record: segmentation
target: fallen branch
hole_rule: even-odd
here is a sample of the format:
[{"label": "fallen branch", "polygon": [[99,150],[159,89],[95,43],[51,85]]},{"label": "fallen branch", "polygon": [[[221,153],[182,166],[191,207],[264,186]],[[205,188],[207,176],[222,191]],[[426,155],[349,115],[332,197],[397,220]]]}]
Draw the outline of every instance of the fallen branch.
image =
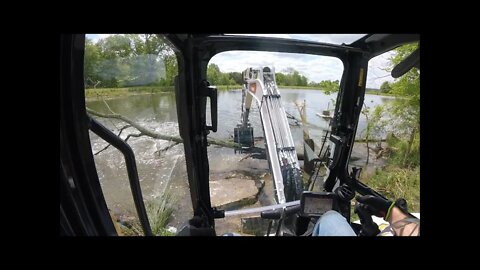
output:
[{"label": "fallen branch", "polygon": [[[179,143],[183,143],[182,137],[177,136],[173,136],[157,133],[151,130],[144,127],[130,119],[122,115],[114,113],[110,114],[104,114],[93,110],[87,107],[86,109],[89,114],[104,118],[108,118],[121,120],[129,124],[140,132],[139,136],[148,136],[155,139],[159,139],[171,141]],[[240,144],[233,142],[217,140],[217,139],[208,138],[207,141],[210,144],[231,148],[241,148]],[[134,137],[139,137],[135,136],[131,135]]]},{"label": "fallen branch", "polygon": [[138,133],[140,134],[129,134],[124,141],[127,142],[130,137],[138,137],[146,135],[142,133]]},{"label": "fallen branch", "polygon": [[[131,125],[127,125],[123,127],[122,127],[117,135],[118,136],[120,136],[124,129],[125,130],[127,128],[131,127]],[[95,153],[94,155],[97,155],[107,149],[111,144],[110,143],[102,149]]]},{"label": "fallen branch", "polygon": [[161,149],[156,151],[155,153],[159,153],[160,154],[162,152],[166,151],[171,148],[179,144],[180,143],[176,142],[174,143],[169,145]]}]

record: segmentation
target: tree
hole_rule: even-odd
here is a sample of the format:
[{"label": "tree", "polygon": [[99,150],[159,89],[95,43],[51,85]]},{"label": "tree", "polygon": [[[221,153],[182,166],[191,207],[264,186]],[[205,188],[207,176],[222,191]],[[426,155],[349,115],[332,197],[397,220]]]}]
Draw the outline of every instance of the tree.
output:
[{"label": "tree", "polygon": [[169,86],[173,86],[175,77],[176,76],[178,75],[178,65],[177,60],[175,55],[173,54],[174,55],[169,55],[164,58],[166,76],[165,77],[166,85]]},{"label": "tree", "polygon": [[289,67],[284,70],[284,74],[283,72],[279,72],[275,74],[276,78],[277,85],[288,86],[307,86],[308,84],[308,78],[300,74],[298,71],[291,67]]},{"label": "tree", "polygon": [[219,68],[216,64],[210,63],[212,64],[208,65],[207,72],[207,78],[211,85],[218,85],[220,82],[220,72]]},{"label": "tree", "polygon": [[318,83],[318,87],[321,89],[328,95],[332,93],[340,91],[339,90],[339,81],[337,80],[335,81],[325,80]]},{"label": "tree", "polygon": [[121,87],[130,79],[131,71],[131,65],[129,59],[133,51],[132,43],[129,37],[122,35],[113,35],[99,40],[96,45],[100,51],[100,60],[98,63],[96,71],[97,76],[102,80],[102,87]]},{"label": "tree", "polygon": [[275,76],[277,85],[285,85],[285,75],[282,73],[276,73],[276,75]]},{"label": "tree", "polygon": [[96,87],[99,83],[99,77],[97,73],[97,70],[100,59],[100,48],[94,44],[88,37],[85,41],[85,47],[84,66],[84,70],[85,84],[87,88]]},{"label": "tree", "polygon": [[175,55],[173,51],[166,43],[161,35],[153,34],[131,34],[126,35],[132,42],[133,50],[132,56],[130,59],[130,64],[132,67],[132,75],[130,79],[129,85],[152,85],[159,84],[163,86],[171,86],[174,84],[173,79],[178,73]]},{"label": "tree", "polygon": [[[418,69],[413,68],[391,84],[391,93],[401,97],[396,99],[391,103],[389,105],[389,110],[392,116],[395,127],[396,136],[404,140],[407,144],[401,164],[404,166],[408,166],[408,160],[412,150],[413,145],[420,140],[420,73]],[[409,44],[400,47],[395,50],[396,54],[390,58],[390,67],[391,69],[414,51],[417,49],[418,44]],[[419,160],[415,156],[414,160]]]},{"label": "tree", "polygon": [[387,81],[385,81],[385,83],[384,81],[380,87],[380,92],[385,93],[389,93],[391,90],[391,86],[389,82]]},{"label": "tree", "polygon": [[238,72],[229,72],[228,74],[229,78],[233,80],[234,82],[234,84],[241,85],[244,83],[242,73]]},{"label": "tree", "polygon": [[97,43],[101,50],[101,54],[103,59],[109,59],[122,58],[129,57],[133,51],[131,41],[127,36],[123,35],[112,35],[100,40]]},{"label": "tree", "polygon": [[144,85],[153,85],[174,86],[174,78],[178,73],[178,66],[174,52],[166,43],[162,35],[152,34],[128,34],[126,35],[112,35],[106,38],[100,40],[95,44],[90,40],[86,39],[85,60],[85,78],[87,87],[96,86],[98,81],[101,81],[100,86],[105,87],[139,86]]}]

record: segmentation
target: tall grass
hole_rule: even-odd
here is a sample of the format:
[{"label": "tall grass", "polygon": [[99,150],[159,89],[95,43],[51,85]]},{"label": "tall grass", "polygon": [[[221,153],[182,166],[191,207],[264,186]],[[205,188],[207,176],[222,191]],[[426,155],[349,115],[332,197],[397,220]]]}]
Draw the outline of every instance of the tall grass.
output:
[{"label": "tall grass", "polygon": [[[173,211],[174,211],[172,206],[173,200],[170,192],[165,192],[163,195],[151,200],[146,202],[146,210],[150,225],[153,235],[158,236],[171,236],[176,235],[166,229],[166,227],[171,218]],[[122,226],[123,233],[127,236],[139,236],[144,235],[142,227],[138,219],[137,219],[132,222],[126,226]]]},{"label": "tall grass", "polygon": [[391,150],[392,150],[389,157],[388,162],[389,164],[401,167],[410,168],[414,168],[420,165],[420,135],[418,131],[414,139],[409,153],[405,159],[405,155],[407,154],[408,145],[408,141],[404,139],[400,139],[396,137],[391,134],[388,135],[386,141]]},{"label": "tall grass", "polygon": [[389,199],[393,201],[399,198],[404,198],[408,204],[408,208],[410,212],[420,212],[420,166],[413,168],[403,168],[396,166],[390,165],[383,169],[384,170],[377,169],[370,175],[365,175],[361,180],[366,184],[384,195]]},{"label": "tall grass", "polygon": [[162,195],[152,200],[146,202],[146,209],[147,213],[150,223],[153,234],[159,236],[168,236],[173,234],[166,230],[166,226],[171,218],[173,212],[172,201],[172,196],[170,192],[166,192]]}]

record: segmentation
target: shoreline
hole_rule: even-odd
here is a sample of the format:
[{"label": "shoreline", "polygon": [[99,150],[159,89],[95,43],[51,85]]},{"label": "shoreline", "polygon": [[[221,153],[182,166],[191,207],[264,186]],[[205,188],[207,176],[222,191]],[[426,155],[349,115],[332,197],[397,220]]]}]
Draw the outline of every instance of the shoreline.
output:
[{"label": "shoreline", "polygon": [[[102,98],[109,99],[120,97],[136,95],[148,94],[165,93],[175,93],[173,86],[154,86],[152,87],[136,87],[114,88],[93,88],[85,89],[85,100],[88,101],[101,100]],[[283,91],[296,90],[313,90],[325,92],[324,90],[315,87],[301,86],[279,86],[279,89]],[[232,90],[241,89],[241,85],[220,85],[216,86],[219,91],[227,91]],[[380,93],[376,93],[376,91],[368,90],[364,93],[366,94],[389,97],[398,97],[392,94]]]}]

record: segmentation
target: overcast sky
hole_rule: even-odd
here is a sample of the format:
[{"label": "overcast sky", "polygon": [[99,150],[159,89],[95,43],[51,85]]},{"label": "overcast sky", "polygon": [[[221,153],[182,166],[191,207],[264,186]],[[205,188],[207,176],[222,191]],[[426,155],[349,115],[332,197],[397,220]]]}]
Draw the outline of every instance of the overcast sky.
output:
[{"label": "overcast sky", "polygon": [[[231,51],[218,54],[213,57],[210,62],[217,64],[222,72],[240,72],[249,67],[255,67],[267,65],[274,66],[277,72],[282,71],[289,67],[296,69],[301,74],[305,76],[311,81],[318,82],[324,80],[340,80],[343,70],[342,62],[338,59],[333,57],[319,56],[301,54],[270,52],[246,51]],[[365,35],[363,34],[247,34],[254,35],[293,39],[298,39],[329,43],[340,44],[344,43],[349,44]],[[393,53],[385,53],[370,60],[367,78],[367,88],[379,88],[384,81],[394,81],[389,72],[382,70],[389,65],[388,59]],[[109,36],[109,34],[87,34],[87,37],[91,39],[95,42],[99,39]]]}]

